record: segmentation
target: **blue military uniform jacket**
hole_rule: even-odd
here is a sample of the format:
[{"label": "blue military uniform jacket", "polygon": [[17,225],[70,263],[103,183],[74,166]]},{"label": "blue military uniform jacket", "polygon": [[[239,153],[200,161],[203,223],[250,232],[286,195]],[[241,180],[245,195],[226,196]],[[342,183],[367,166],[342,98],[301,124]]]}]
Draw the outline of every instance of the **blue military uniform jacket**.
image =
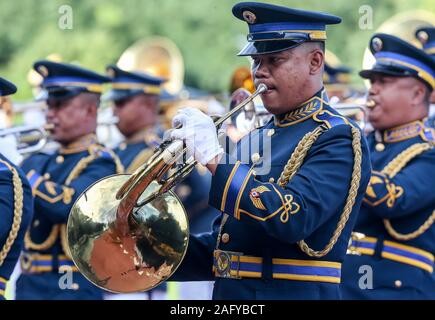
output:
[{"label": "blue military uniform jacket", "polygon": [[4,156],[0,154],[0,212],[1,216],[0,223],[0,300],[4,299],[6,284],[10,277],[19,258],[23,245],[24,239],[24,235],[31,221],[33,212],[33,200],[30,186],[23,172],[7,160]]},{"label": "blue military uniform jacket", "polygon": [[[342,262],[345,256],[349,238],[370,176],[370,164],[365,138],[355,139],[362,146],[358,151],[360,158],[359,169],[360,179],[353,179],[354,158],[352,131],[361,132],[350,121],[341,116],[328,105],[326,93],[322,90],[299,108],[284,115],[276,117],[263,127],[253,131],[238,143],[236,156],[226,156],[226,163],[219,164],[213,179],[210,194],[210,204],[226,214],[215,221],[213,233],[191,237],[186,257],[175,276],[176,280],[215,280],[213,299],[340,299],[339,287]],[[353,186],[354,203],[349,209],[349,219],[332,249],[317,257],[302,251],[297,242],[305,240],[309,247],[320,252],[324,249],[334,234],[348,198],[352,179]],[[300,167],[287,183],[279,179],[292,154],[298,154]],[[305,155],[295,150],[305,135],[316,130],[322,131]]]},{"label": "blue military uniform jacket", "polygon": [[130,139],[134,141],[128,141],[122,142],[119,146],[114,149],[114,151],[120,159],[125,169],[125,173],[133,173],[140,165],[144,164],[153,153],[154,149],[161,143],[160,139],[157,135],[152,133],[148,133],[148,131],[142,131],[137,134],[140,136],[139,139]]},{"label": "blue military uniform jacket", "polygon": [[[433,270],[435,246],[435,228],[430,223],[429,217],[435,218],[435,149],[433,145],[435,138],[434,130],[428,127],[424,121],[416,121],[382,132],[373,132],[368,137],[373,169],[369,187],[367,191],[355,229],[359,234],[354,235],[350,252],[345,261],[342,286],[344,299],[435,299],[435,280]],[[360,288],[360,278],[364,275],[358,271],[364,264],[372,267],[372,290],[366,288],[367,282]]]},{"label": "blue military uniform jacket", "polygon": [[121,172],[123,168],[118,158],[109,150],[96,143],[96,137],[92,135],[83,138],[67,147],[59,150],[52,154],[39,153],[31,156],[24,161],[21,167],[25,171],[34,195],[34,218],[25,239],[25,251],[21,259],[23,273],[18,280],[16,285],[17,299],[97,299],[102,297],[100,290],[87,281],[81,274],[74,272],[74,283],[71,290],[60,290],[59,285],[59,279],[66,270],[78,271],[67,253],[66,230],[66,225],[70,211],[75,201],[85,189],[98,180],[106,176]]}]

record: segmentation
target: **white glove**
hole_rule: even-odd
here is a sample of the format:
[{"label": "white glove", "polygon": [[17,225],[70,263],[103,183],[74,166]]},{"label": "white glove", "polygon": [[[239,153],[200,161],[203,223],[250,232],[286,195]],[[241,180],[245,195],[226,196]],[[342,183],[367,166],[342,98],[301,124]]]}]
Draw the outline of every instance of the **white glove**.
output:
[{"label": "white glove", "polygon": [[0,153],[10,161],[16,165],[18,166],[21,162],[23,160],[23,156],[18,152],[17,147],[17,143],[16,138],[12,135],[8,135],[4,137],[0,137]]},{"label": "white glove", "polygon": [[[171,139],[180,139],[185,141],[187,148],[188,157],[192,156],[200,163],[205,166],[206,165],[217,156],[223,153],[223,149],[219,144],[215,125],[211,118],[196,108],[185,108],[178,111],[177,115],[173,118],[172,123],[174,128],[170,133]],[[177,129],[175,128],[180,125],[183,127]]]}]

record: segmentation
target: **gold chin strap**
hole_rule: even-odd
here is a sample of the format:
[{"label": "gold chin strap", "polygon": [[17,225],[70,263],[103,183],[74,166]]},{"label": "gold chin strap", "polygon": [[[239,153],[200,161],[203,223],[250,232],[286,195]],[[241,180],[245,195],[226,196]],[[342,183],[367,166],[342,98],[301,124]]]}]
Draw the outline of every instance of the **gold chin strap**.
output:
[{"label": "gold chin strap", "polygon": [[[357,128],[351,127],[352,135],[352,144],[354,155],[354,163],[351,181],[349,191],[344,208],[336,228],[330,240],[323,250],[319,251],[316,251],[309,247],[307,243],[303,240],[299,241],[298,244],[301,250],[309,256],[319,258],[328,254],[333,248],[341,234],[348,220],[356,198],[361,178],[361,164],[362,160],[361,141],[361,136],[360,132]],[[319,136],[327,130],[323,125],[305,135],[299,143],[288,161],[278,181],[280,187],[284,188],[297,172],[301,166],[308,152]]]},{"label": "gold chin strap", "polygon": [[23,192],[22,183],[17,170],[8,163],[0,159],[0,162],[6,165],[12,173],[13,184],[14,188],[14,213],[12,226],[8,236],[4,245],[0,253],[0,265],[1,267],[7,255],[11,249],[15,241],[19,231],[22,219],[23,207]]},{"label": "gold chin strap", "polygon": [[[433,143],[418,143],[411,146],[403,151],[391,161],[387,165],[381,172],[386,175],[391,179],[397,174],[413,159],[424,152],[433,149],[434,145]],[[398,240],[406,241],[414,239],[418,237],[428,230],[435,220],[435,209],[427,220],[416,230],[410,233],[406,234],[402,234],[396,231],[393,227],[389,219],[383,219],[384,225],[388,233],[394,238]]]}]

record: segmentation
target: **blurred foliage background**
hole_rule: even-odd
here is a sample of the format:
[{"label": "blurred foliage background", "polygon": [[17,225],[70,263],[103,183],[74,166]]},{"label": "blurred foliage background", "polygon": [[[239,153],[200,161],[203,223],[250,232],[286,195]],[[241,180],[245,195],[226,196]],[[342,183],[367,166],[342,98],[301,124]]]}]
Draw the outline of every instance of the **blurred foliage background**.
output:
[{"label": "blurred foliage background", "polygon": [[[30,0],[2,0],[0,4],[0,20],[2,24],[0,31],[0,75],[18,84],[19,91],[14,99],[22,100],[31,98],[31,89],[26,79],[27,73],[35,60],[43,58],[53,53],[60,54],[65,62],[78,62],[83,66],[103,73],[107,64],[116,62],[124,50],[137,40],[157,35],[171,38],[180,49],[183,55],[185,66],[185,84],[213,92],[227,91],[230,77],[236,66],[249,65],[249,59],[235,56],[245,43],[247,28],[246,24],[234,18],[231,13],[231,7],[238,1],[230,0],[89,0],[48,0],[44,1]],[[331,50],[347,65],[353,68],[354,72],[352,79],[355,84],[363,85],[356,72],[360,69],[364,50],[372,34],[381,23],[396,13],[407,10],[422,9],[435,12],[435,4],[434,0],[330,0],[326,1],[314,0],[268,0],[264,1],[303,9],[324,11],[343,17],[342,25],[329,26],[327,48]],[[357,26],[361,15],[359,9],[363,4],[373,7],[373,30],[362,30]],[[70,5],[73,10],[72,30],[62,30],[59,26],[59,20],[62,16],[58,9],[63,5]]]}]

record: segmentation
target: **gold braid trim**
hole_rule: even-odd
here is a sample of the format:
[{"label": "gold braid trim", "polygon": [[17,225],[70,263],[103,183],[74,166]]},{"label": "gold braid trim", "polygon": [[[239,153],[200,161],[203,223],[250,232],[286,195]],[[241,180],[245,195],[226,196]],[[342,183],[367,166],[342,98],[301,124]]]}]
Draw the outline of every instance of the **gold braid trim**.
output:
[{"label": "gold braid trim", "polygon": [[[73,180],[80,176],[80,175],[88,166],[91,162],[98,158],[96,154],[92,154],[88,156],[81,159],[80,160],[73,169],[70,173],[65,182],[65,185],[68,186],[72,183]],[[58,225],[61,241],[61,245],[64,252],[66,256],[70,259],[72,259],[69,248],[66,235],[66,226],[65,224],[62,224]],[[62,231],[65,230],[65,232]]]},{"label": "gold braid trim", "polygon": [[294,176],[302,164],[309,150],[321,134],[327,130],[321,126],[308,133],[301,139],[287,163],[277,182],[283,188]]},{"label": "gold braid trim", "polygon": [[[390,178],[392,178],[397,174],[413,159],[424,152],[433,149],[434,145],[433,143],[416,143],[403,151],[392,160],[387,165],[381,172],[386,175]],[[393,227],[389,219],[384,219],[383,222],[386,229],[390,236],[398,240],[406,241],[414,239],[421,235],[431,227],[435,220],[435,209],[427,220],[416,230],[410,233],[402,234],[396,231]]]},{"label": "gold braid trim", "polygon": [[136,156],[128,167],[126,171],[126,173],[132,173],[134,172],[142,165],[154,154],[154,150],[152,148],[148,148],[142,151]]},{"label": "gold braid trim", "polygon": [[125,173],[125,169],[120,159],[116,154],[116,153],[109,149],[107,149],[106,152],[108,152],[112,157],[115,162],[116,168],[116,173],[119,174]]},{"label": "gold braid trim", "polygon": [[23,209],[23,192],[22,183],[17,170],[8,163],[6,161],[0,160],[0,162],[6,165],[12,173],[12,178],[14,189],[14,213],[12,226],[8,236],[4,245],[0,253],[0,265],[1,267],[7,255],[11,249],[15,241],[19,231],[22,219]]},{"label": "gold braid trim", "polygon": [[67,228],[66,224],[62,224],[60,227],[60,235],[61,245],[64,252],[66,256],[70,259],[72,259],[70,248],[68,243],[67,232]]},{"label": "gold braid trim", "polygon": [[[59,225],[54,225],[47,239],[43,243],[39,244],[34,243],[31,239],[29,231],[25,234],[25,249],[31,249],[41,251],[46,250],[53,246],[57,239],[60,234],[62,248],[66,256],[71,259],[69,248],[66,235],[66,224],[57,224]],[[76,178],[84,171],[91,162],[98,158],[98,153],[91,153],[90,155],[81,159],[76,165],[70,173],[65,182],[65,186],[69,186],[75,178]],[[106,150],[113,158],[115,162],[116,168],[117,173],[123,173],[123,167],[121,162],[117,156],[110,150]]]},{"label": "gold braid trim", "polygon": [[[362,161],[361,140],[361,135],[359,130],[353,127],[352,128],[352,146],[354,154],[354,163],[351,181],[349,191],[344,208],[336,228],[330,240],[323,250],[319,251],[316,251],[309,247],[307,243],[303,240],[299,241],[298,244],[301,250],[309,256],[319,258],[328,254],[333,248],[341,234],[348,220],[357,196],[361,178],[361,165]],[[292,179],[302,164],[308,152],[311,147],[321,134],[327,130],[326,128],[321,126],[306,134],[299,143],[285,167],[278,181],[279,185],[284,188],[287,183]]]},{"label": "gold braid trim", "polygon": [[73,169],[68,176],[65,182],[65,186],[69,186],[72,182],[75,179],[85,170],[90,163],[96,159],[97,159],[97,155],[93,154],[90,155],[85,157],[81,159],[80,160]]},{"label": "gold braid trim", "polygon": [[33,242],[31,238],[30,233],[29,231],[26,232],[24,240],[24,244],[26,249],[30,249],[39,251],[46,250],[52,246],[53,246],[56,241],[59,234],[59,225],[54,225],[47,239],[43,242],[39,244]]},{"label": "gold braid trim", "polygon": [[[82,173],[91,162],[98,158],[98,154],[93,154],[81,159],[74,168],[69,175],[66,180],[66,186],[67,186]],[[62,224],[64,225],[60,225],[60,235],[62,248],[65,254],[68,258],[72,259],[67,239],[66,224]],[[116,169],[116,173],[124,173],[124,168],[118,156],[111,150],[107,149],[108,150],[104,150],[109,153],[112,157],[115,163]]]}]

